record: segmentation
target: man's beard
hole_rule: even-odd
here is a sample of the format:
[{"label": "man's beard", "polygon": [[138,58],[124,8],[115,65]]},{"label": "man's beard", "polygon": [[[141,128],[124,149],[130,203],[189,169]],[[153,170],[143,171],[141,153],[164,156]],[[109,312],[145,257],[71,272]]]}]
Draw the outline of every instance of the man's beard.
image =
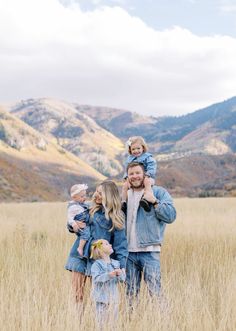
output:
[{"label": "man's beard", "polygon": [[139,183],[141,184],[137,186],[132,184],[133,183],[129,181],[130,185],[132,189],[139,189],[144,187],[144,180],[143,180]]}]

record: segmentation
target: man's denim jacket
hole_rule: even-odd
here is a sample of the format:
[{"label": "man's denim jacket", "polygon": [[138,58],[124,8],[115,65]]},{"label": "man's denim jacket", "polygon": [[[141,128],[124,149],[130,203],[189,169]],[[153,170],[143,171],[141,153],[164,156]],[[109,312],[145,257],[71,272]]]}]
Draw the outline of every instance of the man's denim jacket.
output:
[{"label": "man's denim jacket", "polygon": [[111,259],[111,264],[107,264],[104,260],[98,258],[93,264],[91,268],[92,282],[93,287],[92,292],[92,298],[97,302],[108,304],[109,303],[118,303],[119,298],[118,285],[117,287],[118,282],[125,282],[125,273],[123,273],[119,276],[111,277],[110,278],[109,273],[115,270],[120,268],[120,264],[119,261]]},{"label": "man's denim jacket", "polygon": [[139,206],[137,213],[136,226],[137,239],[137,243],[139,247],[145,247],[151,245],[156,245],[162,243],[165,229],[167,223],[173,223],[176,217],[176,211],[173,205],[173,201],[169,193],[163,188],[159,186],[154,186],[152,187],[155,198],[156,197],[158,204],[156,208],[152,206],[150,212],[146,212],[143,208]]},{"label": "man's denim jacket", "polygon": [[157,165],[156,161],[153,157],[151,153],[146,152],[137,157],[130,155],[128,156],[125,162],[125,173],[123,177],[125,180],[127,177],[127,167],[129,163],[135,162],[142,163],[144,167],[145,172],[145,176],[146,175],[154,179],[155,179],[157,170]]}]

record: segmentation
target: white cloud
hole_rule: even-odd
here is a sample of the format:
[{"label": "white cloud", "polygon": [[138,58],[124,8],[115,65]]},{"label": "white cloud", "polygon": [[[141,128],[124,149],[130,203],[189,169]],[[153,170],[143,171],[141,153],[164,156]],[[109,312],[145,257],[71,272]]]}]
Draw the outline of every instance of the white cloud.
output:
[{"label": "white cloud", "polygon": [[126,0],[112,0],[110,1],[119,5],[125,5],[126,4]]},{"label": "white cloud", "polygon": [[236,5],[235,0],[219,0],[219,9],[223,12],[227,14],[234,13],[236,12]]},{"label": "white cloud", "polygon": [[91,0],[91,3],[96,6],[97,5],[101,4],[102,0]]},{"label": "white cloud", "polygon": [[92,12],[83,13],[79,6],[65,7],[57,0],[9,0],[0,4],[0,41],[1,45],[0,62],[0,102],[15,101],[24,98],[49,96],[82,103],[112,106],[155,115],[178,114],[193,110],[235,95],[236,77],[236,40],[227,36],[199,37],[177,26],[165,31],[156,31],[148,27],[139,19],[131,16],[124,9],[103,7]]},{"label": "white cloud", "polygon": [[236,5],[224,5],[219,8],[224,12],[231,13],[235,13],[236,11]]}]

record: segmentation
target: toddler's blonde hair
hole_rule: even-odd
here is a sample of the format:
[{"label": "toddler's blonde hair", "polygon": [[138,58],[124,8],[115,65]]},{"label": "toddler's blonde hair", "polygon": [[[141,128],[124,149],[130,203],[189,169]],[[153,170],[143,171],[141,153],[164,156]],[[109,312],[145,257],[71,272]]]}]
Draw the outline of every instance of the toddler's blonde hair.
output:
[{"label": "toddler's blonde hair", "polygon": [[91,251],[90,258],[94,259],[94,260],[102,258],[103,254],[103,239],[99,239],[92,243],[91,247]]},{"label": "toddler's blonde hair", "polygon": [[126,144],[127,144],[129,154],[131,154],[131,148],[132,144],[137,143],[139,143],[143,148],[143,152],[147,152],[148,148],[146,143],[143,137],[141,136],[133,136],[129,138]]}]

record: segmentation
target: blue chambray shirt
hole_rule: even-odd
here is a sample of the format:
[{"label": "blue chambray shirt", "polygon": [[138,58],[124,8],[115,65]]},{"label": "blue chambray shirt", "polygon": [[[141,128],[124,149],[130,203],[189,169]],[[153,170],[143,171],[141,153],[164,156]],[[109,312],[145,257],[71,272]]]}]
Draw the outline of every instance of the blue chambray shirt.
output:
[{"label": "blue chambray shirt", "polygon": [[109,274],[110,272],[120,268],[120,264],[119,261],[111,259],[111,263],[107,263],[101,259],[97,259],[93,264],[91,268],[92,282],[92,297],[96,302],[108,304],[109,303],[118,303],[119,299],[118,282],[125,282],[125,274],[123,273],[119,276],[114,277],[110,277]]}]

